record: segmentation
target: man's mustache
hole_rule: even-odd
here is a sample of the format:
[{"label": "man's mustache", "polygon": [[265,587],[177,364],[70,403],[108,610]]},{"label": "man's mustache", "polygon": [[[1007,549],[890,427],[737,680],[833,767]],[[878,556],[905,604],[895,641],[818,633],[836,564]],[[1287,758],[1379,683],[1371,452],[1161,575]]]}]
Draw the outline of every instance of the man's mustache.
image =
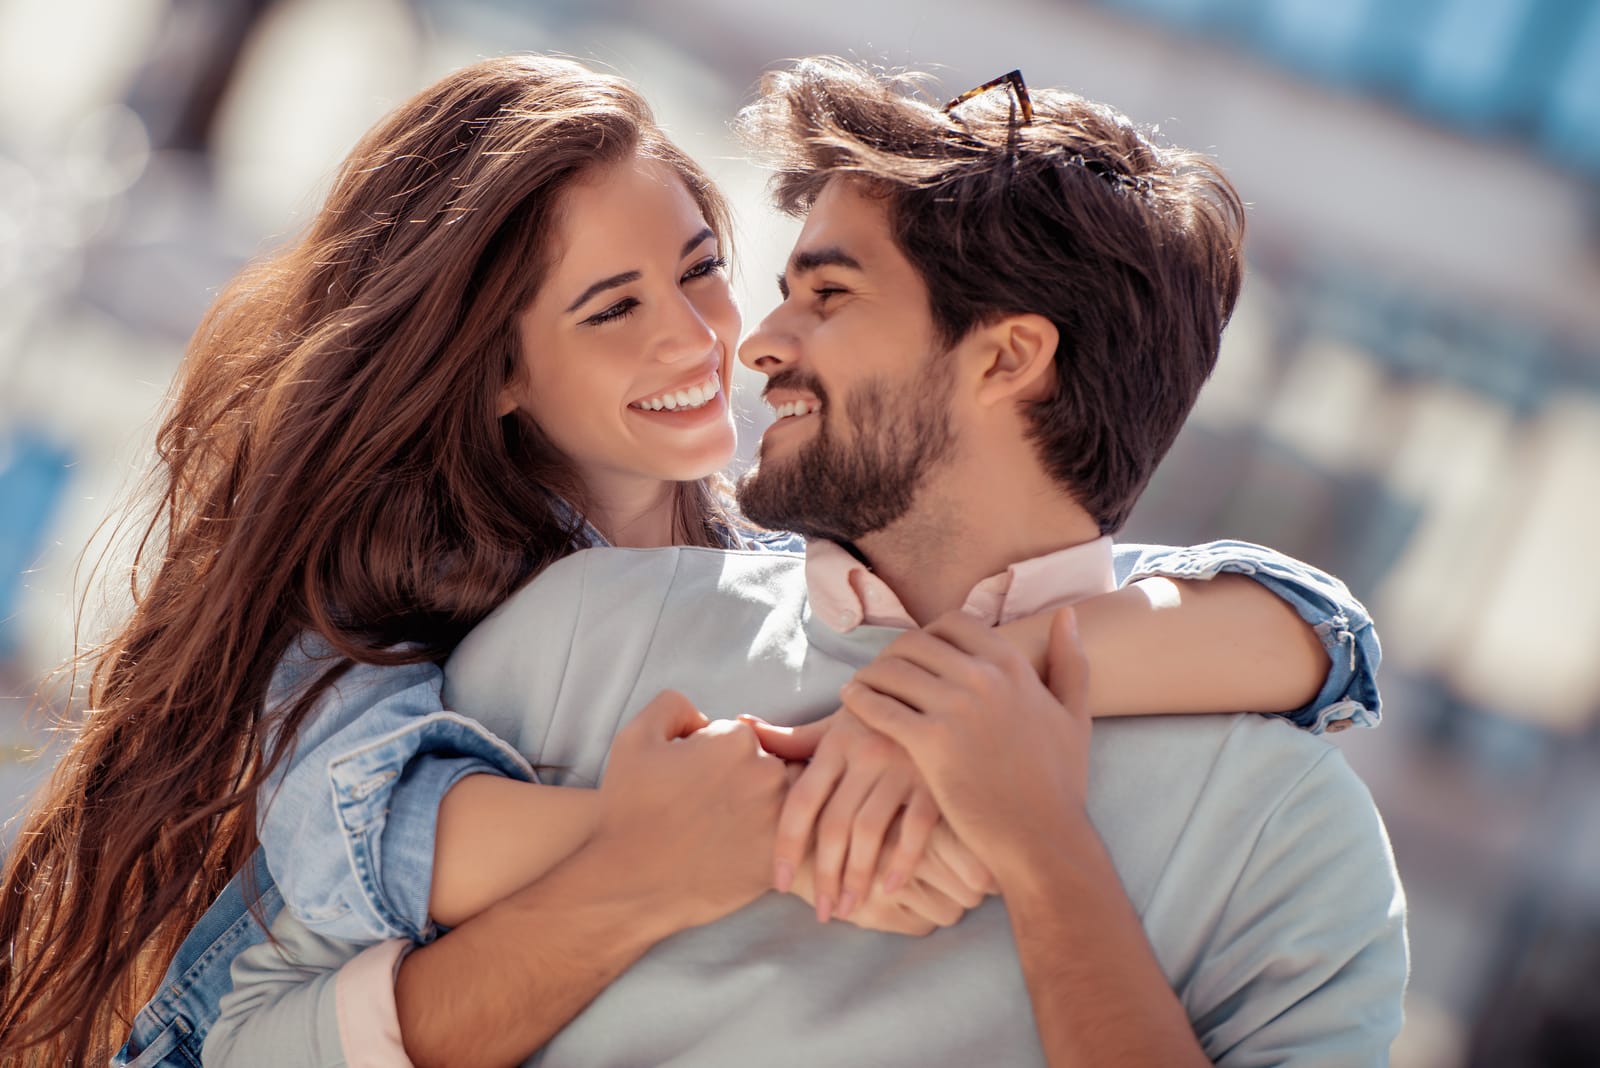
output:
[{"label": "man's mustache", "polygon": [[763,390],[763,400],[775,390],[787,389],[808,391],[813,394],[825,409],[828,403],[827,391],[820,380],[811,372],[796,367],[778,372],[769,377]]}]

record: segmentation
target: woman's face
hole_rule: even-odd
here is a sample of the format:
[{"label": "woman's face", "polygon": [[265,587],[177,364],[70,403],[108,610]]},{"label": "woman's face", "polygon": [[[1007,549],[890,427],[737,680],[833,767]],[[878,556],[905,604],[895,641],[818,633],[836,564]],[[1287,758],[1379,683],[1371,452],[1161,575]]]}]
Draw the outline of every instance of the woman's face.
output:
[{"label": "woman's face", "polygon": [[667,164],[637,157],[580,179],[565,192],[554,235],[557,258],[538,294],[518,320],[524,373],[501,394],[502,411],[522,407],[575,466],[589,493],[597,498],[636,496],[665,482],[694,480],[718,470],[730,460],[736,442],[727,391],[741,323],[714,234],[682,180]]}]

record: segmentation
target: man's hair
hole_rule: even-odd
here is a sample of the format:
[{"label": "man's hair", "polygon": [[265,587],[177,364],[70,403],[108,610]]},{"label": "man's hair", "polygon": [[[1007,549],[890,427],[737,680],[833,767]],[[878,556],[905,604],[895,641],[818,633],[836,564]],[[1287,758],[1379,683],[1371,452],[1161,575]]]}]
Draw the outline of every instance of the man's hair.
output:
[{"label": "man's hair", "polygon": [[829,180],[844,177],[886,200],[893,239],[927,284],[936,332],[947,346],[1007,314],[1034,313],[1050,318],[1060,332],[1054,393],[1029,405],[1030,432],[1051,477],[1064,484],[1107,534],[1119,528],[1181,427],[1217,357],[1220,335],[1237,300],[1242,274],[1243,204],[1214,162],[1186,150],[1157,146],[1114,109],[1059,90],[1035,92],[1032,122],[1023,123],[1015,95],[1004,84],[946,111],[914,96],[915,80],[822,56],[764,76],[759,98],[741,113],[740,128],[758,156],[777,170],[772,187],[779,208],[792,215],[805,215]]}]

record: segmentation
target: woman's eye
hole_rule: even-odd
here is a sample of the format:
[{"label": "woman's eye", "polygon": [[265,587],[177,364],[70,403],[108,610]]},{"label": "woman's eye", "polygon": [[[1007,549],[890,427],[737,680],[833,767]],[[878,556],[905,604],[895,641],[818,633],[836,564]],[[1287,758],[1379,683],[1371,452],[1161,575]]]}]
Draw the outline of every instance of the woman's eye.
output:
[{"label": "woman's eye", "polygon": [[639,304],[638,300],[630,297],[620,301],[582,321],[587,325],[601,325],[624,318],[634,310]]},{"label": "woman's eye", "polygon": [[685,274],[683,280],[688,281],[699,278],[719,272],[727,266],[727,260],[723,257],[711,257],[696,264]]}]

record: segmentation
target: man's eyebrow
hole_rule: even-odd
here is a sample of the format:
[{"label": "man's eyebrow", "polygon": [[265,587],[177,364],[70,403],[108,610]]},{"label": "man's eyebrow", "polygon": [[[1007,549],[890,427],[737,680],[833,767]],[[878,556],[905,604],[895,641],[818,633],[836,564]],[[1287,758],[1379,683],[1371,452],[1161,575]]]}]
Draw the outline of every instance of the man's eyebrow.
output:
[{"label": "man's eyebrow", "polygon": [[[587,288],[565,311],[569,313],[573,312],[598,293],[637,281],[643,276],[637,269],[615,275],[597,282]],[[706,240],[716,235],[709,227],[705,227],[684,243],[679,258],[686,256]]]},{"label": "man's eyebrow", "polygon": [[803,250],[795,253],[790,262],[790,270],[796,273],[806,273],[825,266],[838,266],[861,271],[862,267],[858,260],[838,246],[829,246],[819,249]]},{"label": "man's eyebrow", "polygon": [[859,271],[863,270],[859,261],[839,246],[828,246],[818,249],[808,249],[795,252],[790,259],[788,271],[778,276],[778,286],[781,296],[786,300],[789,294],[786,273],[802,274],[829,266],[842,267]]}]

